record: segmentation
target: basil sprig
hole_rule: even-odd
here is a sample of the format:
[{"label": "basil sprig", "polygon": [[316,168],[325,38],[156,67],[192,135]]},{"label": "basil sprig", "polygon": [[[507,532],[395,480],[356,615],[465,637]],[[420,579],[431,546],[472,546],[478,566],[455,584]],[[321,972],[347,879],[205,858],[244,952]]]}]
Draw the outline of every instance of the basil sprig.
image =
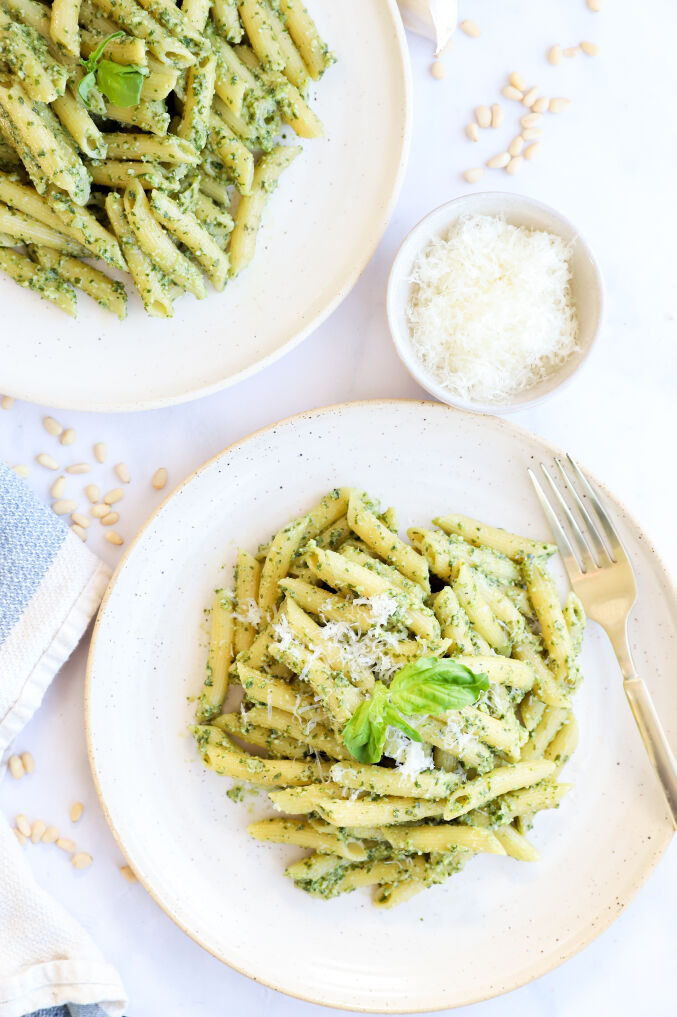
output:
[{"label": "basil sprig", "polygon": [[136,65],[123,65],[102,57],[106,46],[112,41],[125,36],[124,31],[117,31],[104,38],[87,59],[79,61],[85,68],[87,72],[79,83],[78,92],[86,107],[90,109],[89,96],[93,88],[97,86],[110,102],[118,106],[128,108],[139,103],[144,78],[149,72],[147,67]]},{"label": "basil sprig", "polygon": [[406,665],[394,676],[389,688],[376,681],[371,699],[361,703],[348,722],[343,732],[344,743],[352,755],[361,763],[378,763],[382,756],[388,726],[397,727],[415,741],[422,741],[421,735],[406,721],[405,716],[420,715],[438,716],[451,709],[460,709],[475,702],[481,691],[488,689],[489,681],[484,673],[477,674],[450,658],[422,657]]}]

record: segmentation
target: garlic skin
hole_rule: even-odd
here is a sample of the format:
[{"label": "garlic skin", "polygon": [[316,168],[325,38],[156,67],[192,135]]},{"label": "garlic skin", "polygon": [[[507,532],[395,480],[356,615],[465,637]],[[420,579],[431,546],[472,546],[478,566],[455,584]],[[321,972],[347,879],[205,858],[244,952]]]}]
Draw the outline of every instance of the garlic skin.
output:
[{"label": "garlic skin", "polygon": [[435,41],[435,56],[439,55],[448,43],[458,24],[458,7],[457,0],[398,0],[400,10],[405,27],[418,34],[422,35]]}]

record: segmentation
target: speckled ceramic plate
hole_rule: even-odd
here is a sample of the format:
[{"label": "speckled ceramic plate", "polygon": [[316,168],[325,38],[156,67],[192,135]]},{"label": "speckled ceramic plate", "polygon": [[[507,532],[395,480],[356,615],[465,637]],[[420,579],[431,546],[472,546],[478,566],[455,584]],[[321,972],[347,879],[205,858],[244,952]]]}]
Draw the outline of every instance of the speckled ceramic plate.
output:
[{"label": "speckled ceramic plate", "polygon": [[[366,889],[328,903],[308,898],[282,876],[284,866],[302,851],[252,842],[245,831],[252,818],[270,812],[261,799],[238,806],[224,795],[231,781],[203,771],[186,731],[192,711],[185,698],[199,690],[205,661],[202,609],[233,563],[238,544],[253,549],[286,520],[308,509],[323,492],[339,484],[361,485],[399,512],[402,526],[424,524],[441,511],[460,511],[541,539],[549,537],[525,469],[556,451],[527,432],[495,418],[467,414],[438,404],[395,401],[351,404],[307,413],[257,433],[202,466],[152,517],[121,564],[99,614],[89,661],[86,712],[91,762],[100,797],[119,844],[149,892],[182,929],[218,957],[249,976],[292,995],[331,1006],[379,1013],[416,1012],[467,1004],[514,988],[552,969],[588,943],[616,917],[650,873],[672,835],[663,801],[625,701],[617,666],[604,634],[592,623],[586,636],[583,662],[586,680],[577,700],[582,743],[566,775],[576,786],[558,810],[538,816],[532,835],[543,859],[532,865],[486,855],[475,858],[460,875],[388,913],[373,908]],[[654,550],[622,506],[607,496],[637,574],[639,599],[629,624],[634,653],[668,731],[677,738],[677,692],[672,674],[677,618],[675,595]]]},{"label": "speckled ceramic plate", "polygon": [[411,110],[409,56],[395,0],[314,0],[309,5],[323,35],[339,59],[312,91],[312,104],[325,124],[326,138],[303,142],[304,152],[285,173],[266,211],[254,261],[221,295],[212,290],[203,302],[186,295],[176,302],[174,318],[165,321],[147,317],[137,296],[131,293],[128,319],[123,324],[82,295],[76,322],[29,291],[22,290],[0,273],[0,302],[4,317],[1,392],[55,407],[99,411],[138,410],[192,399],[239,381],[274,361],[305,338],[346,297],[382,237],[400,187],[408,154]]}]

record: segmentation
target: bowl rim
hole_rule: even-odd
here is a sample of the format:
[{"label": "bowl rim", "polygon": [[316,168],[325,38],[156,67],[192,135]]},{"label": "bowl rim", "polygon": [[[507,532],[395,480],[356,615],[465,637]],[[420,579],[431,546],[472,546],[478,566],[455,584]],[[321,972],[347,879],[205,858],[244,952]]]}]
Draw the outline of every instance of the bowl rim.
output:
[{"label": "bowl rim", "polygon": [[[603,325],[605,308],[605,292],[603,279],[598,260],[585,237],[573,222],[552,206],[526,195],[508,191],[485,191],[462,194],[433,208],[408,231],[399,245],[390,267],[385,294],[386,314],[391,339],[400,360],[421,387],[440,401],[462,410],[501,416],[532,408],[569,384],[586,362],[599,337]],[[505,203],[504,215],[509,216],[514,205],[524,205],[547,214],[569,230],[587,258],[598,296],[598,307],[594,327],[578,361],[565,377],[560,375],[572,357],[566,361],[545,380],[549,386],[538,395],[530,396],[531,388],[503,403],[495,403],[464,399],[451,393],[433,377],[415,354],[408,334],[404,334],[395,320],[400,305],[395,296],[396,285],[401,279],[405,251],[430,220],[448,211],[452,222],[454,206],[490,198]],[[422,244],[417,247],[417,256],[422,249]]]}]

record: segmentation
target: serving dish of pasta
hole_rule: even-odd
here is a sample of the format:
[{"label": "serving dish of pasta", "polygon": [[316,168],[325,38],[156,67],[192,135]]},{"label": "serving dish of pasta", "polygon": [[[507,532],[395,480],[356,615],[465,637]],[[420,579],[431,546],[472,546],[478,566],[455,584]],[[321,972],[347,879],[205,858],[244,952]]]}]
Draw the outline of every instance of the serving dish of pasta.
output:
[{"label": "serving dish of pasta", "polygon": [[[27,313],[45,329],[29,330],[28,347],[3,379],[3,391],[56,405],[97,409],[137,408],[187,398],[234,381],[300,339],[346,293],[379,240],[400,182],[408,140],[409,81],[402,48],[402,32],[391,2],[306,6],[293,0],[185,0],[180,7],[168,0],[2,0],[0,7],[0,294],[18,320]],[[327,210],[337,203],[360,211],[337,228]],[[366,146],[367,123],[378,119],[379,127]],[[41,346],[38,375],[31,340]],[[55,370],[66,383],[52,389]],[[111,354],[106,373],[100,367],[107,350]]]},{"label": "serving dish of pasta", "polygon": [[[525,476],[527,466],[554,453],[547,444],[510,424],[432,404],[381,401],[314,411],[257,433],[206,464],[168,499],[143,530],[117,572],[97,622],[89,660],[86,711],[92,771],[113,832],[142,883],[180,927],[220,959],[280,990],[323,1004],[376,1012],[413,1012],[466,1004],[515,987],[562,962],[609,924],[643,882],[670,839],[670,825],[625,703],[610,650],[593,625],[587,626],[566,582]],[[608,495],[651,615],[632,619],[632,637],[653,659],[668,661],[677,608],[660,561],[621,506]],[[677,698],[669,683],[651,674],[651,689],[669,726],[677,715]]]}]

